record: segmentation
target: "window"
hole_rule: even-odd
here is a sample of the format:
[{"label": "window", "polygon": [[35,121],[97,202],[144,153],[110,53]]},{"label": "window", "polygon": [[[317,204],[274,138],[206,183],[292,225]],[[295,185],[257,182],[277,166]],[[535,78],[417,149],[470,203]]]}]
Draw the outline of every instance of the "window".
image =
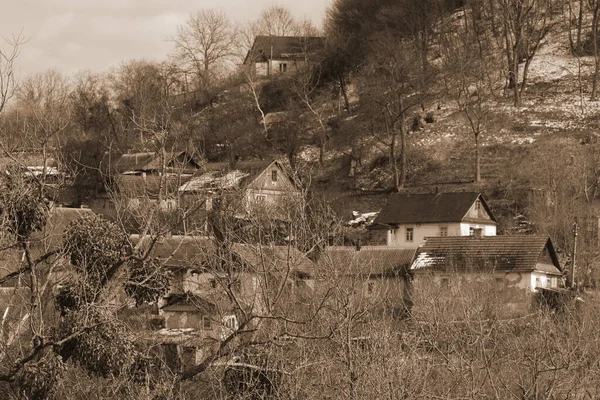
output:
[{"label": "window", "polygon": [[210,287],[214,289],[215,288],[217,287],[217,284],[215,279],[210,279],[209,282]]},{"label": "window", "polygon": [[448,227],[446,226],[440,226],[439,229],[439,236],[442,237],[447,237],[448,235]]},{"label": "window", "polygon": [[223,326],[233,331],[238,329],[238,325],[236,316],[234,315],[227,315],[223,317]]},{"label": "window", "polygon": [[476,211],[480,211],[481,209],[481,205],[480,200],[476,200],[475,205],[475,209]]},{"label": "window", "polygon": [[414,228],[410,227],[409,229],[407,226],[406,231],[406,242],[413,242],[414,236]]},{"label": "window", "polygon": [[483,230],[482,228],[470,227],[469,230],[469,235],[471,236],[478,237],[482,237],[483,235]]},{"label": "window", "polygon": [[202,326],[204,330],[210,330],[212,325],[210,317],[206,316],[203,316],[202,319]]},{"label": "window", "polygon": [[372,296],[374,291],[375,285],[375,283],[373,282],[368,282],[367,285],[366,290],[366,294],[368,297]]},{"label": "window", "polygon": [[257,194],[256,196],[255,194],[255,199],[257,204],[261,205],[265,204],[266,200],[266,195]]},{"label": "window", "polygon": [[440,284],[441,288],[446,289],[450,288],[449,287],[449,278],[446,277],[442,277],[440,281]]},{"label": "window", "polygon": [[279,71],[282,72],[286,72],[287,70],[287,63],[280,63],[279,66]]},{"label": "window", "polygon": [[278,182],[277,181],[278,176],[277,175],[277,170],[273,170],[271,173],[271,181],[274,183]]}]

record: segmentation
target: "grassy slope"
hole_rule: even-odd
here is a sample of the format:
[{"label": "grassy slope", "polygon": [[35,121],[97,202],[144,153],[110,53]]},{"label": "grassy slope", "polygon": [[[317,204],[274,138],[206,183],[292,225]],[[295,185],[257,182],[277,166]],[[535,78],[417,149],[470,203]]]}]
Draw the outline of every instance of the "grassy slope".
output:
[{"label": "grassy slope", "polygon": [[[600,119],[600,102],[589,102],[593,57],[576,58],[569,55],[567,34],[559,25],[547,38],[532,64],[529,73],[529,83],[520,108],[513,107],[510,99],[499,97],[488,104],[489,112],[482,140],[482,177],[484,182],[477,186],[473,184],[474,140],[459,111],[450,99],[438,99],[433,105],[440,104],[441,110],[435,110],[437,122],[425,125],[424,129],[409,135],[409,167],[407,191],[426,192],[435,190],[436,185],[441,190],[482,190],[490,199],[493,207],[500,216],[502,228],[510,228],[511,216],[520,212],[526,191],[538,185],[536,172],[547,161],[557,167],[569,157],[556,157],[557,150],[563,153],[570,148],[595,140]],[[351,210],[376,211],[384,204],[389,192],[381,189],[389,184],[390,178],[385,169],[366,169],[358,181],[348,175],[349,167],[334,155],[324,168],[317,169],[319,177],[315,181],[315,188],[322,192],[342,218],[349,219]],[[381,157],[386,157],[381,152],[373,151]]]}]

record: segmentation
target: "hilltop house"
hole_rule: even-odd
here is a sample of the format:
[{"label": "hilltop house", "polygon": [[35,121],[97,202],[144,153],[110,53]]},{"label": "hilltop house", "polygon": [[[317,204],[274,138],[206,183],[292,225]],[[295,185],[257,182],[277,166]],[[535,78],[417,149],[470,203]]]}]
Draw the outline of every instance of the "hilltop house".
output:
[{"label": "hilltop house", "polygon": [[394,194],[369,227],[370,235],[373,242],[383,242],[389,246],[398,246],[408,248],[416,248],[423,244],[428,237],[465,236],[496,236],[497,221],[487,203],[480,193],[457,192],[455,193],[418,194]]},{"label": "hilltop house", "polygon": [[288,170],[279,161],[249,161],[251,162],[223,163],[208,163],[202,166],[198,174],[180,186],[178,191],[184,202],[202,201],[207,211],[223,205],[223,200],[235,204],[240,216],[265,208],[275,218],[286,219],[286,202],[300,195],[300,190]]},{"label": "hilltop house", "polygon": [[532,303],[532,293],[538,293],[542,290],[557,290],[561,285],[562,269],[550,238],[543,236],[524,236],[494,236],[470,237],[466,236],[444,237],[430,237],[423,246],[418,248],[410,268],[413,279],[413,284],[409,291],[418,297],[428,293],[434,288],[452,298],[469,287],[477,292],[495,290],[509,308],[527,310]]},{"label": "hilltop house", "polygon": [[254,41],[252,47],[248,52],[243,63],[250,68],[253,75],[260,77],[270,77],[297,72],[306,66],[315,53],[324,48],[324,37],[279,36],[257,36]]}]

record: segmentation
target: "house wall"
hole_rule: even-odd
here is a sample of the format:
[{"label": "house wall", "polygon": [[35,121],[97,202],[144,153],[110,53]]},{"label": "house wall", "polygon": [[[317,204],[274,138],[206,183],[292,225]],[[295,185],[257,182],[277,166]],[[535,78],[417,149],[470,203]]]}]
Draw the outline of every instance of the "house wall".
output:
[{"label": "house wall", "polygon": [[244,194],[245,209],[250,210],[254,207],[265,207],[270,211],[276,212],[275,217],[284,217],[284,215],[278,215],[277,213],[283,213],[286,208],[286,202],[293,200],[293,196],[299,196],[301,191],[292,183],[289,176],[275,163],[273,163],[248,185]]},{"label": "house wall", "polygon": [[165,328],[170,329],[182,329],[189,328],[205,332],[207,336],[212,336],[216,334],[217,326],[221,326],[211,317],[211,329],[204,329],[203,320],[204,314],[198,311],[164,311],[160,312],[163,316],[165,321]]},{"label": "house wall", "polygon": [[[277,59],[273,59],[265,62],[256,62],[254,67],[256,76],[263,77],[282,75],[288,73],[295,73],[305,67],[306,62],[303,60]],[[281,71],[281,65],[286,64],[285,71]]]},{"label": "house wall", "polygon": [[483,229],[483,236],[496,236],[496,225],[494,224],[476,223],[472,223],[464,222],[460,224],[460,236],[470,236],[470,228],[479,229]]},{"label": "house wall", "polygon": [[[396,229],[387,231],[387,246],[397,246],[407,248],[417,248],[425,243],[425,238],[430,237],[440,236],[440,227],[447,227],[447,236],[461,236],[461,223],[454,223],[442,224],[437,223],[433,224],[417,224],[401,225]],[[413,241],[406,241],[406,234],[407,228],[413,228]]]},{"label": "house wall", "polygon": [[433,312],[440,312],[447,316],[453,313],[457,313],[457,317],[465,317],[460,313],[488,310],[504,317],[511,317],[527,314],[531,309],[534,294],[531,289],[531,272],[501,272],[491,273],[469,272],[436,272],[416,272],[409,290],[413,314],[424,316]]}]

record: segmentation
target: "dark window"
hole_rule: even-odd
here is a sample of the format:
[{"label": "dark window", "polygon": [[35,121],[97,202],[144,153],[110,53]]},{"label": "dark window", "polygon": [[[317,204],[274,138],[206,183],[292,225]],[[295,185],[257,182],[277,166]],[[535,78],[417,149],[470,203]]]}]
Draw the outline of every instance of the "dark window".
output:
[{"label": "dark window", "polygon": [[211,328],[211,321],[210,317],[206,316],[205,315],[202,319],[202,323],[204,331],[205,330],[210,330]]},{"label": "dark window", "polygon": [[440,281],[440,286],[444,289],[450,288],[449,287],[449,278],[442,277]]},{"label": "dark window", "polygon": [[410,227],[412,228],[406,228],[406,241],[409,242],[413,242],[414,236],[414,228]]},{"label": "dark window", "polygon": [[287,70],[287,64],[285,63],[281,63],[280,62],[279,67],[280,72],[286,72]]},{"label": "dark window", "polygon": [[278,178],[277,174],[277,170],[273,170],[271,173],[271,178],[272,182],[277,182],[277,178]]},{"label": "dark window", "polygon": [[448,227],[446,226],[440,226],[439,229],[439,236],[442,237],[447,237],[448,235]]},{"label": "dark window", "polygon": [[217,287],[217,284],[215,279],[210,279],[209,281],[210,287],[214,289],[215,288]]}]

